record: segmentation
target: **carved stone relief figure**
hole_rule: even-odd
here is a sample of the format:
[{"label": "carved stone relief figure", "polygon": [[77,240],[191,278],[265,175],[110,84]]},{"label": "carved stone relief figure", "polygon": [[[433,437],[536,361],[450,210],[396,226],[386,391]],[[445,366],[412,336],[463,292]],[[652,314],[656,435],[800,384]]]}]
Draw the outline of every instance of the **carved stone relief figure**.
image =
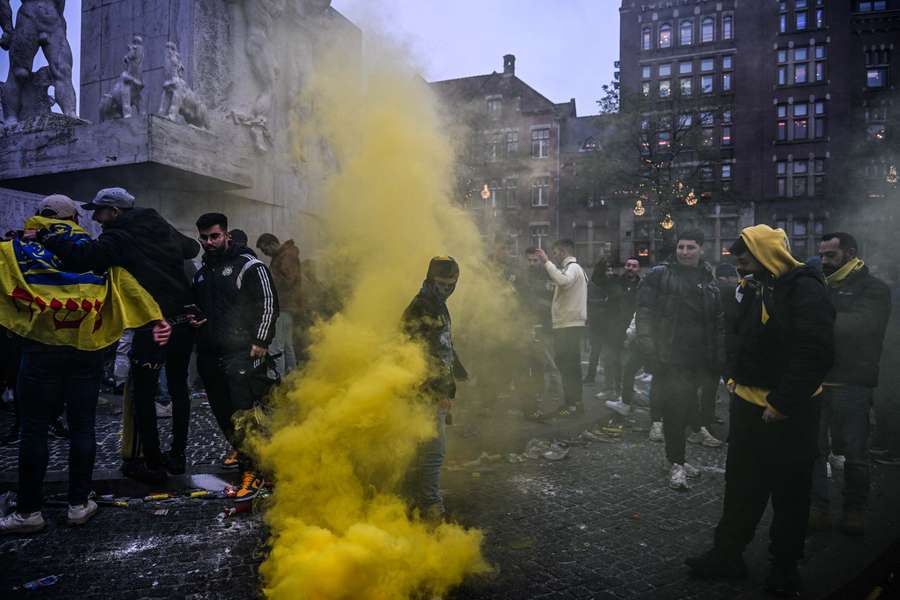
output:
[{"label": "carved stone relief figure", "polygon": [[180,56],[176,43],[171,41],[166,43],[166,52],[164,72],[165,78],[159,113],[162,116],[174,121],[180,116],[189,124],[209,130],[209,122],[207,108],[196,92],[189,87],[183,77],[185,68]]},{"label": "carved stone relief figure", "polygon": [[125,67],[116,82],[112,90],[103,96],[99,107],[100,121],[118,118],[129,118],[134,114],[138,115],[142,114],[142,92],[144,85],[142,78],[142,67],[144,56],[143,38],[139,35],[135,35],[123,60]]},{"label": "carved stone relief figure", "polygon": [[9,51],[10,74],[2,89],[2,96],[5,125],[15,124],[25,114],[33,112],[36,107],[25,105],[41,95],[33,88],[39,88],[41,82],[35,80],[36,73],[32,72],[33,63],[38,50],[42,50],[47,60],[49,73],[54,90],[55,100],[64,114],[76,118],[76,99],[72,79],[72,52],[66,36],[67,27],[64,16],[65,0],[23,0],[13,28],[10,0],[0,0],[0,47]]}]

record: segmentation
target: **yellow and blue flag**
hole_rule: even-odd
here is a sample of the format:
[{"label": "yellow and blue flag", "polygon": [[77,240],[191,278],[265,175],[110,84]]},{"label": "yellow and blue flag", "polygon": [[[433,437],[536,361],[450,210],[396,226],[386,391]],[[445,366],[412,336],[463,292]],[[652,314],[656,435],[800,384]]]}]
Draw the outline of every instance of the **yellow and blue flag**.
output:
[{"label": "yellow and blue flag", "polygon": [[[0,325],[18,335],[44,344],[69,346],[82,350],[97,350],[115,343],[126,329],[136,328],[163,318],[159,306],[131,274],[121,267],[113,267],[104,273],[73,273],[62,270],[62,261],[38,242],[14,239],[0,244]],[[72,222],[36,216],[28,219],[25,229],[47,229],[55,234],[65,236],[77,243],[89,241],[90,237],[82,228]]]}]

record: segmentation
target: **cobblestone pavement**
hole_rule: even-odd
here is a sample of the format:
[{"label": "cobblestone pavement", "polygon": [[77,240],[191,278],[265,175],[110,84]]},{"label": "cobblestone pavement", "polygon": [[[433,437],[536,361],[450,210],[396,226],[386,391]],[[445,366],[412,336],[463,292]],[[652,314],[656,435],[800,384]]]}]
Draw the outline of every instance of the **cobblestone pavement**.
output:
[{"label": "cobblestone pavement", "polygon": [[[511,465],[505,453],[521,452],[529,438],[572,440],[588,426],[609,418],[601,402],[588,395],[589,414],[579,422],[524,423],[508,411],[516,411],[513,401],[492,411],[458,409],[457,424],[450,428],[450,451],[442,484],[452,519],[486,531],[485,551],[495,573],[468,581],[451,596],[455,599],[756,598],[766,573],[766,516],[747,555],[752,577],[744,582],[702,582],[689,579],[683,557],[706,550],[720,512],[723,488],[725,450],[689,446],[688,458],[705,472],[689,492],[677,492],[667,488],[661,446],[646,440],[646,413],[639,413],[620,441],[571,444],[568,458],[558,461],[532,460]],[[64,508],[49,507],[49,530],[32,538],[0,538],[0,596],[17,597],[26,593],[12,588],[42,575],[62,575],[58,585],[26,595],[30,598],[257,598],[260,583],[255,572],[264,555],[266,531],[258,514],[243,514],[218,520],[226,500],[178,500],[123,508],[104,508],[88,526],[76,529],[64,527]],[[808,583],[808,598],[825,598],[870,564],[900,533],[900,471],[874,467],[868,534],[864,540],[854,540],[835,532],[819,534],[809,539],[807,560],[802,569]],[[465,466],[483,451],[504,453],[501,461]],[[208,451],[191,460],[203,471],[202,460],[217,461],[219,451]],[[196,427],[193,434],[208,443],[215,429]],[[204,408],[194,412],[202,424]],[[833,487],[841,484],[838,472]],[[153,513],[168,508],[164,516]]]}]

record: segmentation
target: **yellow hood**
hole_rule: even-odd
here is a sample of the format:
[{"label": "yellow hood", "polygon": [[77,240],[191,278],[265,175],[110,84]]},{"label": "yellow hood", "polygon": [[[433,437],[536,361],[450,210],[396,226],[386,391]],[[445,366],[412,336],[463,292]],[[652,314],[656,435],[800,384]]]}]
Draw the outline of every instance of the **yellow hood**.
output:
[{"label": "yellow hood", "polygon": [[762,224],[742,229],[741,236],[754,258],[765,268],[777,278],[804,264],[795,259],[790,253],[788,239],[783,229],[773,229],[767,225]]}]

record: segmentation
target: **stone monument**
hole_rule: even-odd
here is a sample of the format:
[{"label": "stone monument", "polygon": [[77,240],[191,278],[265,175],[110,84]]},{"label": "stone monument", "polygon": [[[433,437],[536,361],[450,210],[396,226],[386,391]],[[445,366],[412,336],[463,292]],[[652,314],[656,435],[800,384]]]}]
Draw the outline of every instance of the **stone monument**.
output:
[{"label": "stone monument", "polygon": [[[311,172],[292,156],[299,146],[306,156],[323,151],[317,141],[294,139],[296,119],[307,109],[299,105],[303,83],[321,54],[336,40],[358,58],[361,54],[361,32],[325,0],[82,0],[82,29],[79,121],[54,113],[0,130],[0,203],[5,200],[3,188],[38,194],[61,192],[80,200],[90,199],[98,188],[115,185],[129,187],[141,205],[156,208],[183,232],[194,236],[194,222],[201,213],[214,210],[228,214],[231,224],[248,232],[252,243],[262,232],[272,232],[281,238],[294,237],[307,257],[320,246],[319,201],[311,192]],[[22,77],[33,84],[10,113],[18,121],[41,102],[41,85],[53,81],[56,102],[65,113],[71,105],[54,68]],[[61,0],[27,0],[19,11],[53,8],[53,31],[65,33]],[[6,25],[9,0],[0,0],[5,45],[20,34]],[[162,117],[142,108],[162,99]],[[45,86],[42,112],[50,109]]]}]

